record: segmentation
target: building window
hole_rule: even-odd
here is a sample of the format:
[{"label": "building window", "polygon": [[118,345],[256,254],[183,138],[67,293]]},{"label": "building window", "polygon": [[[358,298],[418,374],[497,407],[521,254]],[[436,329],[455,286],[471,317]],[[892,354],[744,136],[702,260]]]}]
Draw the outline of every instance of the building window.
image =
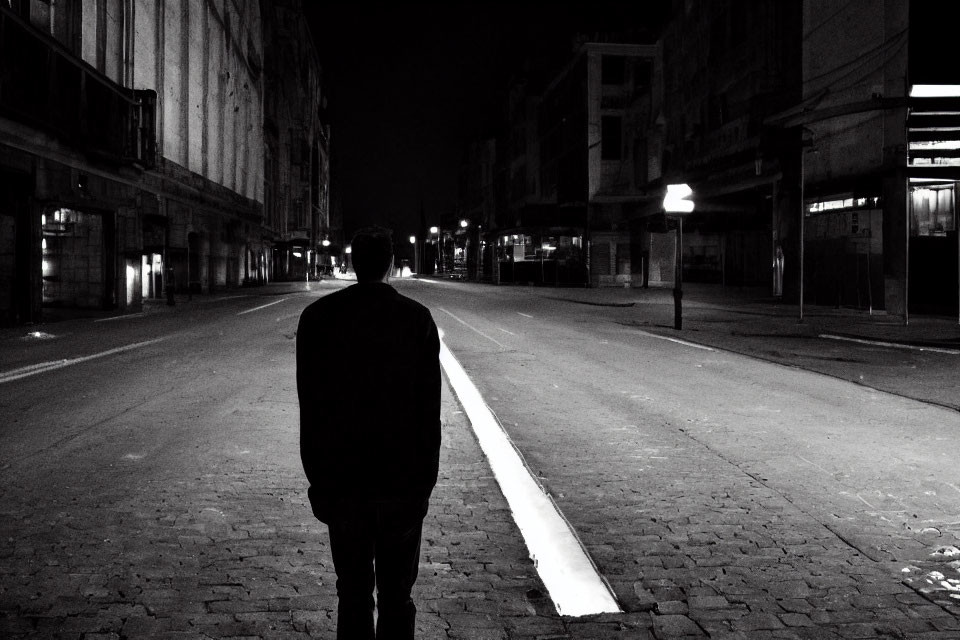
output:
[{"label": "building window", "polygon": [[622,85],[625,81],[625,56],[602,55],[601,60],[601,80],[603,85]]},{"label": "building window", "polygon": [[620,116],[602,116],[601,121],[601,160],[620,160],[622,156],[621,142],[622,144],[622,120]]},{"label": "building window", "polygon": [[945,187],[914,187],[911,191],[911,222],[910,231],[912,236],[937,236],[946,237],[948,233],[956,230],[955,212],[954,187],[950,185]]}]

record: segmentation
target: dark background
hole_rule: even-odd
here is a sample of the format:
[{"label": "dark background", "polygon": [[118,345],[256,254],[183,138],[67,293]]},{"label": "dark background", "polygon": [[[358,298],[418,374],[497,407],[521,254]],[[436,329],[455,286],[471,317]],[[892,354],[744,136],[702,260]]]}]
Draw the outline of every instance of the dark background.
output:
[{"label": "dark background", "polygon": [[515,3],[454,3],[436,4],[334,3],[306,1],[304,5],[323,66],[331,128],[331,184],[334,205],[342,208],[346,237],[361,226],[375,223],[394,228],[396,238],[417,232],[421,201],[429,224],[456,207],[458,174],[465,141],[482,133],[495,133],[501,121],[509,79],[527,70],[537,75],[560,68],[571,53],[574,35],[624,32],[635,41],[651,41],[669,2]]}]

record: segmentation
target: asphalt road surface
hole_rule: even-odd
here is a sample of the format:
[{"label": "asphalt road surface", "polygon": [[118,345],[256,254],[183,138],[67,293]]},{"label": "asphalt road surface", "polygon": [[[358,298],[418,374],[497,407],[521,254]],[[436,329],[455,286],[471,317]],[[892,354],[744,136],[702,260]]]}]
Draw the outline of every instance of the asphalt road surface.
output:
[{"label": "asphalt road surface", "polygon": [[[955,468],[960,413],[827,376],[685,341],[649,330],[638,309],[582,305],[514,289],[451,282],[405,280],[395,286],[430,307],[448,346],[464,366],[535,475],[556,502],[626,612],[584,620],[561,619],[553,610],[449,388],[445,388],[443,475],[427,525],[419,594],[423,638],[590,637],[960,637],[960,554],[960,477]],[[215,297],[159,314],[47,324],[35,335],[6,333],[0,350],[0,637],[327,637],[334,625],[333,576],[321,526],[310,517],[297,451],[297,411],[293,351],[298,314],[312,300],[349,283],[326,281],[264,295],[260,292]],[[332,385],[344,384],[335,362],[320,362]]]}]

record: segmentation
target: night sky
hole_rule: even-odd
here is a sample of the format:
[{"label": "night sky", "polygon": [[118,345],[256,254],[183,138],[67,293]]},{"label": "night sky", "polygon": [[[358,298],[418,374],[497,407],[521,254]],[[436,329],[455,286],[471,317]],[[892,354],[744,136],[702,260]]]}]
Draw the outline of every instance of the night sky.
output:
[{"label": "night sky", "polygon": [[421,200],[430,225],[442,213],[456,207],[459,168],[465,141],[495,127],[501,121],[508,79],[522,69],[524,59],[534,60],[534,69],[555,67],[567,58],[574,34],[620,29],[626,25],[638,31],[660,19],[649,11],[653,2],[595,2],[572,5],[557,3],[447,3],[441,4],[333,3],[305,0],[304,4],[324,69],[331,127],[332,189],[342,206],[346,235],[366,224],[379,223],[394,229],[396,237],[404,237],[417,231]]}]

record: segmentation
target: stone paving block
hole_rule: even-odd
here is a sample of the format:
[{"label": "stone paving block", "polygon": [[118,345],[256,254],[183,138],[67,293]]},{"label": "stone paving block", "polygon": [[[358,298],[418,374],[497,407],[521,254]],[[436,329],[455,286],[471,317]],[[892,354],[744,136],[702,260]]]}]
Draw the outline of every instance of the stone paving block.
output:
[{"label": "stone paving block", "polygon": [[668,638],[688,636],[702,637],[706,635],[702,628],[687,616],[683,615],[655,615],[653,618],[654,632],[657,638],[662,637]]},{"label": "stone paving block", "polygon": [[749,632],[761,630],[767,630],[780,629],[785,626],[776,615],[760,612],[753,612],[731,622],[733,629]]},{"label": "stone paving block", "polygon": [[730,606],[730,602],[723,596],[717,595],[691,595],[688,599],[688,604],[691,609],[706,609],[725,608]]},{"label": "stone paving block", "polygon": [[807,614],[792,612],[794,613],[788,613],[780,614],[779,617],[783,624],[789,627],[806,627],[815,626],[813,622]]}]

